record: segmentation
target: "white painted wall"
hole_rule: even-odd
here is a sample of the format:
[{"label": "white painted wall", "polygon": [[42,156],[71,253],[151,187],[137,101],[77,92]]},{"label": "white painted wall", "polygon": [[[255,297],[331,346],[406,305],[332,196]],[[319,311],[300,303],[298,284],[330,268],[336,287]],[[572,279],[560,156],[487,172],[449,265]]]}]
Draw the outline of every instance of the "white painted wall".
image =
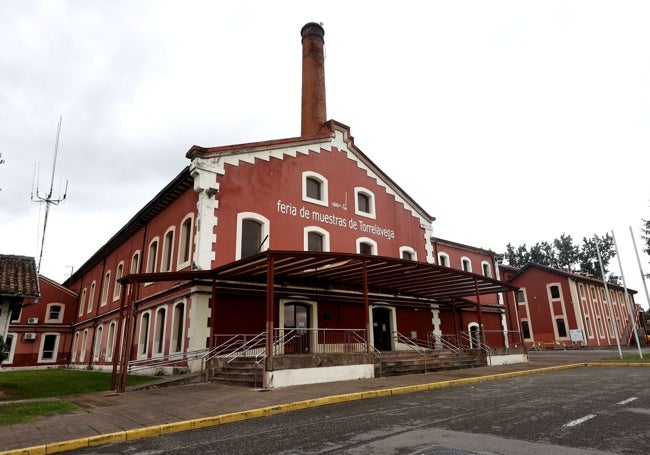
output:
[{"label": "white painted wall", "polygon": [[361,364],[359,365],[351,365],[313,368],[289,369],[273,371],[267,372],[267,388],[275,388],[299,385],[361,379],[374,378],[374,365],[370,364]]}]

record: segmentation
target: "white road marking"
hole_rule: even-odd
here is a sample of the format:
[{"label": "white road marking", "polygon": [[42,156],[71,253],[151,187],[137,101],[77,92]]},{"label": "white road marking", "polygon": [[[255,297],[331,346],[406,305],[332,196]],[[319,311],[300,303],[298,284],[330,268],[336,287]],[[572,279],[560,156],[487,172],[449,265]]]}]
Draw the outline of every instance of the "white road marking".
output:
[{"label": "white road marking", "polygon": [[563,425],[565,427],[573,427],[582,423],[592,418],[596,417],[597,416],[593,414],[590,414],[570,422]]},{"label": "white road marking", "polygon": [[632,397],[617,403],[619,405],[624,405],[633,401],[637,400],[639,398],[637,397]]}]

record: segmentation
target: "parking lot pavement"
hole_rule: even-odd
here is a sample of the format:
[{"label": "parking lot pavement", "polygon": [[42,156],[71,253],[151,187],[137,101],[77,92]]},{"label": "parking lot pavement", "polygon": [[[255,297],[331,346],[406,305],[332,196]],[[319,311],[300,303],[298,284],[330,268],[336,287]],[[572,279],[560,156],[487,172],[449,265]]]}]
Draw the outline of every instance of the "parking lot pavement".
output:
[{"label": "parking lot pavement", "polygon": [[[349,400],[369,398],[383,394],[403,393],[429,387],[451,386],[469,381],[483,381],[524,374],[532,374],[539,370],[577,367],[589,363],[615,359],[618,355],[617,350],[532,351],[527,363],[457,370],[449,370],[420,374],[307,385],[266,390],[211,383],[206,383],[128,391],[122,395],[109,392],[79,395],[65,398],[81,406],[81,411],[46,416],[28,423],[0,426],[0,450],[8,451],[33,447],[31,451],[18,451],[14,453],[45,453],[45,445],[48,453],[99,444],[103,441],[129,439],[153,436],[163,433],[223,423],[223,415],[234,421],[259,416],[260,412],[273,413]],[[650,357],[650,350],[646,349],[643,357]],[[635,354],[637,350],[626,350],[625,354]]]}]

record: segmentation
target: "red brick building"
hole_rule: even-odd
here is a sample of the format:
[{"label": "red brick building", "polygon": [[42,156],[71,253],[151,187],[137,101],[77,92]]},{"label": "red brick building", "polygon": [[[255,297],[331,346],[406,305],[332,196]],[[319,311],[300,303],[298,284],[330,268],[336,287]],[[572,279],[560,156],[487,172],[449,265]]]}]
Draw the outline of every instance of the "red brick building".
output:
[{"label": "red brick building", "polygon": [[[63,284],[78,300],[71,312],[66,301],[66,316],[73,312],[72,335],[67,363],[74,367],[93,367],[126,371],[127,365],[148,364],[180,357],[190,370],[201,366],[198,357],[225,344],[225,340],[259,340],[246,352],[265,361],[265,385],[272,386],[373,376],[373,368],[369,358],[373,351],[408,350],[411,343],[432,344],[444,336],[472,330],[471,344],[503,348],[513,345],[501,293],[511,293],[514,289],[499,280],[492,252],[432,239],[434,219],[358,148],[347,126],[326,118],[322,26],[312,23],[302,28],[303,68],[303,97],[301,135],[293,138],[217,147],[192,146],[186,155],[191,164],[184,169]],[[473,266],[469,270],[449,264],[438,266],[436,254],[467,257]],[[311,367],[292,368],[286,354],[307,354],[322,362]]]},{"label": "red brick building", "polygon": [[528,348],[564,348],[568,346],[593,347],[609,347],[617,345],[617,335],[621,345],[628,345],[635,341],[633,329],[637,327],[644,335],[638,316],[638,309],[633,298],[636,291],[627,290],[627,301],[625,288],[590,277],[533,263],[530,263],[521,268],[500,266],[503,279],[519,289],[517,297],[516,311],[521,325],[521,331]]}]

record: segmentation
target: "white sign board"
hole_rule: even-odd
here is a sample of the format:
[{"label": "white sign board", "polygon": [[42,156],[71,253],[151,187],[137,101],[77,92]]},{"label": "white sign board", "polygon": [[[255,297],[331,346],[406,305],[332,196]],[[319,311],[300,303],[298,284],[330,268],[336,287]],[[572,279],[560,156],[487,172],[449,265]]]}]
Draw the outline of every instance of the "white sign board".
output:
[{"label": "white sign board", "polygon": [[570,337],[572,342],[582,342],[584,341],[583,334],[581,329],[574,329],[570,330]]}]

